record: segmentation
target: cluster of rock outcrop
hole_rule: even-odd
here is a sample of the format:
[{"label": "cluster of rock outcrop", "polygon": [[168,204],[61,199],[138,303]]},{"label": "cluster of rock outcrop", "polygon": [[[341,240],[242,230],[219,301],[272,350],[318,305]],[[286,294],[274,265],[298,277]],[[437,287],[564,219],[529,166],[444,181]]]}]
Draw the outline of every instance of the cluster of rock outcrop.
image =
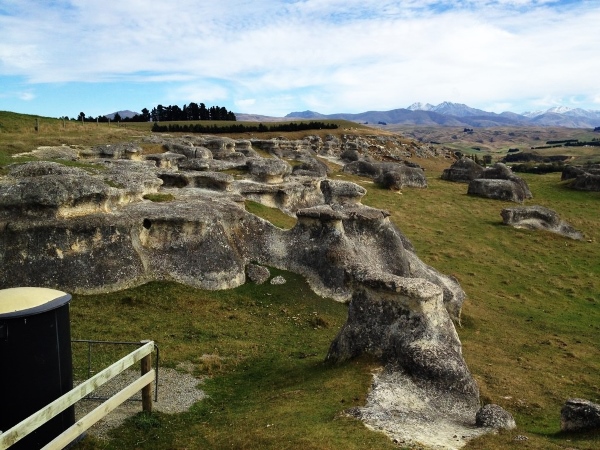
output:
[{"label": "cluster of rock outcrop", "polygon": [[513,174],[510,168],[502,163],[497,163],[489,167],[485,168],[466,157],[462,157],[449,168],[444,170],[441,178],[448,181],[462,182],[469,183],[467,194],[488,198],[521,203],[526,199],[531,199],[532,195],[526,182],[521,178]]},{"label": "cluster of rock outcrop", "polygon": [[[460,413],[443,413],[445,422],[473,426],[479,405],[478,388],[465,363],[453,321],[458,322],[465,295],[458,282],[421,262],[409,241],[388,218],[389,213],[360,204],[366,189],[353,183],[327,178],[328,168],[319,156],[343,163],[342,153],[350,151],[357,157],[352,164],[362,162],[375,168],[378,176],[394,173],[394,188],[407,185],[426,186],[421,169],[405,163],[381,163],[369,159],[372,145],[358,138],[344,141],[345,148],[333,139],[310,138],[302,140],[239,140],[201,136],[177,138],[152,137],[152,142],[166,147],[163,153],[145,155],[140,147],[130,144],[77,148],[41,148],[36,155],[86,162],[82,167],[67,167],[56,162],[37,161],[9,167],[7,176],[0,177],[0,288],[29,285],[52,287],[71,292],[86,293],[118,290],[154,280],[171,280],[206,289],[228,289],[244,283],[248,278],[262,283],[268,276],[261,266],[273,266],[305,275],[315,292],[350,304],[348,321],[332,344],[327,359],[339,362],[366,352],[380,359],[388,373],[409,377],[424,396],[433,390],[441,408],[449,404],[461,404]],[[276,207],[298,219],[292,230],[283,230],[244,210],[246,199]],[[395,150],[383,139],[379,151],[397,155],[410,151],[403,146]],[[169,202],[155,202],[145,199],[150,195],[165,195]]]},{"label": "cluster of rock outcrop", "polygon": [[572,189],[587,191],[600,191],[600,164],[592,164],[584,166],[566,166],[563,170],[561,178],[562,181],[570,180],[572,181],[568,184]]}]

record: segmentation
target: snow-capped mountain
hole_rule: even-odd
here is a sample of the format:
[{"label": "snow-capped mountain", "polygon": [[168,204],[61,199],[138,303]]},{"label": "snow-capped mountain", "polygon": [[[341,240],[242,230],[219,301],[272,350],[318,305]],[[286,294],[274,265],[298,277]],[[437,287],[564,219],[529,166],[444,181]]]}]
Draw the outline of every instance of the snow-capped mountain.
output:
[{"label": "snow-capped mountain", "polygon": [[499,114],[470,107],[464,104],[449,102],[445,101],[437,105],[418,102],[412,104],[408,107],[386,111],[370,111],[356,114],[346,113],[339,113],[326,115],[312,111],[296,112],[288,114],[285,118],[294,118],[345,119],[364,123],[385,124],[425,125],[436,126],[457,126],[480,127],[503,126],[556,126],[576,128],[594,128],[600,126],[600,111],[594,111],[560,106],[551,108],[545,111],[536,111],[519,114],[507,111]]}]

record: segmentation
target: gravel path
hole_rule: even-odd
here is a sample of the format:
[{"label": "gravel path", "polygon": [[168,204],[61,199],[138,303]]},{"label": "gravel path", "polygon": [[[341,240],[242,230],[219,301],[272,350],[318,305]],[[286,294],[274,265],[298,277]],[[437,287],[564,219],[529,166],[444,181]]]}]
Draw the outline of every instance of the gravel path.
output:
[{"label": "gravel path", "polygon": [[[158,401],[153,403],[153,410],[168,413],[178,413],[186,411],[196,402],[206,397],[205,393],[197,387],[203,382],[188,373],[181,372],[187,368],[183,366],[177,370],[165,368],[159,368],[158,394]],[[122,424],[125,419],[136,414],[142,410],[140,392],[118,407],[89,429],[86,432],[101,439],[108,439],[108,431]],[[94,396],[105,397],[110,397],[139,377],[139,370],[128,370],[104,385],[94,392]],[[75,405],[76,420],[81,418],[101,404],[103,400],[95,400],[83,399]]]}]

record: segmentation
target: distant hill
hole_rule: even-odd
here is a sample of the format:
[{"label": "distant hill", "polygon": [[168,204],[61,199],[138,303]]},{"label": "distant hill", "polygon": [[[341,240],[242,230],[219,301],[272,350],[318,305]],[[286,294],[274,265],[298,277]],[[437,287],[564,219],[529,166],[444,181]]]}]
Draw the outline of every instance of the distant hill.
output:
[{"label": "distant hill", "polygon": [[355,114],[345,113],[339,113],[327,115],[312,111],[293,112],[286,115],[285,119],[344,119],[362,123],[379,124],[441,126],[486,127],[499,126],[558,126],[574,128],[594,128],[600,126],[600,111],[594,111],[561,107],[555,107],[545,111],[519,114],[511,112],[495,113],[473,108],[463,104],[448,102],[444,102],[438,105],[415,103],[406,108],[395,109],[388,111],[369,111]]},{"label": "distant hill", "polygon": [[118,113],[121,118],[131,118],[135,116],[140,114],[141,113],[131,111],[129,110],[122,110],[124,111],[118,111],[110,114],[106,114],[104,117],[109,118],[107,119],[113,120],[116,114]]}]

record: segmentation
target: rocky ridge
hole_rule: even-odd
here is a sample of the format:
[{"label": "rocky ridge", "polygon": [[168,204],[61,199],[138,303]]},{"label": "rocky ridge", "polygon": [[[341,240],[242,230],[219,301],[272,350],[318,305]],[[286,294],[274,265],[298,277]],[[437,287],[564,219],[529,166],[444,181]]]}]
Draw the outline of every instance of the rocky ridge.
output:
[{"label": "rocky ridge", "polygon": [[[408,377],[422,394],[434,391],[439,405],[460,404],[460,413],[432,414],[431,420],[444,416],[444,423],[472,427],[478,407],[478,388],[465,363],[453,322],[458,322],[465,295],[457,281],[422,263],[401,231],[388,218],[389,213],[362,205],[365,189],[351,182],[328,179],[326,160],[347,164],[341,154],[352,152],[352,160],[384,165],[390,172],[401,173],[406,168],[421,170],[403,159],[416,153],[416,149],[390,137],[379,136],[374,139],[357,136],[303,139],[237,140],[212,136],[152,137],[151,141],[168,149],[165,153],[144,155],[141,147],[130,144],[99,146],[92,148],[44,148],[34,154],[94,164],[84,168],[68,167],[56,162],[40,161],[10,166],[7,176],[0,177],[0,288],[28,285],[58,288],[69,292],[86,293],[119,290],[154,280],[171,280],[205,289],[228,289],[244,284],[255,265],[276,267],[303,274],[318,294],[349,303],[349,319],[332,345],[327,359],[339,362],[366,352],[380,359],[385,369],[382,380],[394,380],[393,373]],[[244,210],[245,199],[278,208],[298,219],[292,230],[283,230]],[[416,442],[428,438],[416,435],[409,438]],[[166,202],[147,200],[153,196]]]}]

